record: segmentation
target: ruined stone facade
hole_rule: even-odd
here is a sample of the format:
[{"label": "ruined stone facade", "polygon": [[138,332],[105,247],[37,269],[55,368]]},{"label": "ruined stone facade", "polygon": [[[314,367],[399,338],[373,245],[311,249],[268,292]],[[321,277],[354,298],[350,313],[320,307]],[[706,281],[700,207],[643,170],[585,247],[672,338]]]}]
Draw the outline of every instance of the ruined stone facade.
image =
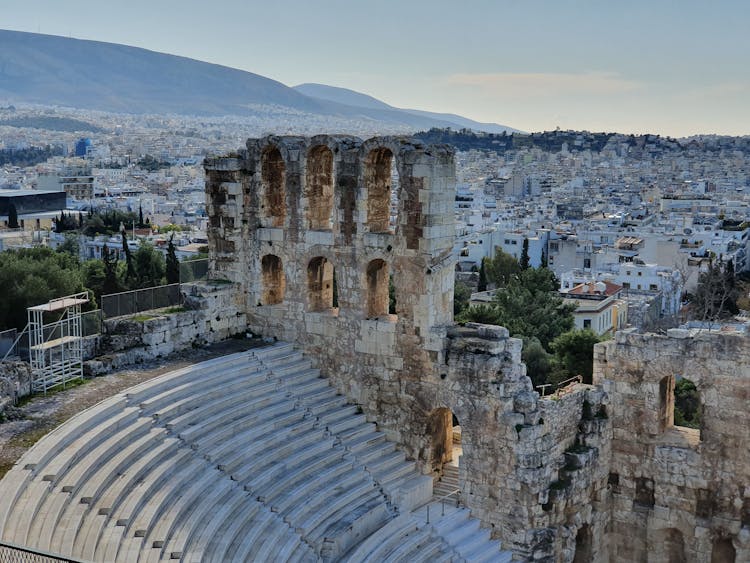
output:
[{"label": "ruined stone facade", "polygon": [[[611,520],[608,538],[611,553],[618,554],[614,560],[626,562],[653,562],[692,561],[717,563],[750,561],[750,368],[750,338],[739,334],[701,333],[671,329],[668,336],[617,333],[615,340],[596,346],[594,384],[600,384],[613,400],[609,409],[613,429],[609,480]],[[695,383],[700,397],[702,416],[700,429],[675,427],[672,417],[673,401],[671,394],[676,376],[686,377]]]},{"label": "ruined stone facade", "polygon": [[[505,328],[480,325],[455,326],[452,316],[455,173],[452,149],[444,146],[426,146],[416,140],[385,137],[362,140],[348,136],[270,137],[249,140],[239,153],[205,161],[211,278],[230,281],[238,311],[252,332],[297,343],[319,366],[324,374],[429,473],[439,473],[450,452],[453,415],[463,429],[459,480],[463,502],[523,561],[619,561],[621,549],[634,561],[671,561],[659,555],[645,554],[656,540],[648,535],[648,522],[641,527],[642,545],[623,550],[633,509],[626,507],[637,478],[660,484],[661,461],[648,466],[645,447],[627,459],[629,431],[623,410],[639,405],[644,421],[650,404],[637,394],[654,391],[653,387],[619,387],[633,377],[616,366],[628,356],[617,341],[598,349],[595,386],[578,385],[563,394],[542,398],[534,391],[521,359],[521,340],[510,338]],[[705,488],[716,518],[727,517],[723,490],[707,478]],[[686,560],[706,561],[704,544],[685,543]],[[740,520],[734,520],[718,536],[737,542]],[[732,506],[750,494],[737,488],[747,473],[736,474]],[[642,460],[645,468],[628,471],[612,468]],[[711,450],[712,467],[716,467],[722,451]],[[389,303],[389,282],[392,278],[394,304]],[[689,533],[686,526],[672,526],[684,536]],[[747,423],[743,453],[747,465]]]}]

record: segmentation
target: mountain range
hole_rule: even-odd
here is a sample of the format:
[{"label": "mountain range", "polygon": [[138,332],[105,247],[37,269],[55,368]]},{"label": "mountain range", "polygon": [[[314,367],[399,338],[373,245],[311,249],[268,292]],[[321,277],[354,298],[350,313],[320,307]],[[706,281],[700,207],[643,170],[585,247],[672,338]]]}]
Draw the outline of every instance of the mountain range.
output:
[{"label": "mountain range", "polygon": [[263,106],[280,106],[309,114],[367,119],[389,125],[419,129],[435,127],[467,128],[494,133],[515,130],[499,124],[477,122],[455,115],[396,108],[365,94],[320,84],[302,84],[293,88],[258,74],[183,57],[117,44],[0,29],[0,99],[10,102],[65,106],[75,108],[138,114],[230,115],[251,116],[265,111]]}]

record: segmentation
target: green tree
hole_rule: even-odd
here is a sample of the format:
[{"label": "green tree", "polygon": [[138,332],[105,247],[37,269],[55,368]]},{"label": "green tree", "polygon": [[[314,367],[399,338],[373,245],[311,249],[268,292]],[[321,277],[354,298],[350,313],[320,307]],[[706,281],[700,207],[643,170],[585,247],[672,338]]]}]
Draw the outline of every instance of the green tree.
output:
[{"label": "green tree", "polygon": [[77,235],[70,233],[66,233],[64,242],[57,246],[57,252],[63,252],[69,254],[77,259],[80,256],[79,251],[80,251],[80,247]]},{"label": "green tree", "polygon": [[454,311],[454,316],[460,315],[468,306],[471,295],[471,289],[464,283],[459,281],[454,284],[454,303],[453,307]]},{"label": "green tree", "polygon": [[579,375],[583,376],[584,383],[592,384],[593,358],[594,345],[602,340],[598,335],[589,329],[582,330],[571,330],[560,335],[554,339],[551,345],[555,359],[555,371],[554,380],[559,381]]},{"label": "green tree", "polygon": [[463,322],[469,321],[500,325],[506,327],[511,335],[526,338],[536,337],[547,351],[552,341],[559,335],[572,329],[574,325],[573,313],[576,305],[564,303],[557,291],[558,284],[553,272],[543,268],[529,268],[511,277],[507,286],[497,291],[492,305],[470,307],[458,319]]},{"label": "green tree", "polygon": [[508,285],[510,281],[520,270],[520,266],[517,260],[511,255],[503,251],[501,248],[497,247],[493,258],[487,260],[485,266],[487,279],[488,283],[492,283],[497,287],[504,287]]},{"label": "green tree", "polygon": [[480,264],[478,280],[478,286],[477,288],[479,292],[487,291],[487,277],[486,266],[487,258],[483,257]]},{"label": "green tree", "polygon": [[8,211],[8,227],[11,229],[18,229],[19,227],[18,219],[18,215],[16,207],[14,203],[10,203]]},{"label": "green tree", "polygon": [[699,396],[695,384],[688,379],[681,377],[675,382],[674,397],[674,425],[692,428],[700,428],[701,418],[701,405]]},{"label": "green tree", "polygon": [[125,283],[133,290],[134,283],[137,287],[137,275],[132,256],[128,243],[126,232],[123,228],[121,232],[121,237],[122,247],[126,263]]},{"label": "green tree", "polygon": [[536,337],[524,339],[522,354],[522,359],[526,365],[527,369],[527,374],[532,381],[534,387],[547,383],[552,369],[553,356],[547,352]]},{"label": "green tree", "polygon": [[524,238],[523,242],[521,255],[519,261],[519,265],[521,270],[525,270],[529,268],[530,264],[529,249],[529,242],[528,238]]},{"label": "green tree", "polygon": [[139,209],[138,218],[139,216],[138,224],[139,228],[143,228],[145,225],[143,217],[143,212],[142,205],[139,201]]},{"label": "green tree", "polygon": [[48,248],[40,247],[26,249],[10,250],[0,253],[0,285],[3,289],[3,297],[0,301],[0,330],[16,327],[21,330],[27,323],[27,307],[42,304],[52,299],[84,291],[85,287],[82,272],[78,259],[66,253],[58,253]]},{"label": "green tree", "polygon": [[[166,263],[166,280],[167,284],[180,283],[180,270],[179,261],[176,255],[176,250],[173,241],[173,235],[170,236],[167,248]],[[334,278],[334,284],[335,282],[335,276]]]},{"label": "green tree", "polygon": [[102,285],[101,291],[103,295],[115,293],[122,291],[122,286],[118,278],[118,261],[114,252],[109,250],[108,246],[105,244],[102,251],[102,262],[104,270],[104,279]]},{"label": "green tree", "polygon": [[133,255],[133,259],[136,275],[136,288],[142,288],[151,287],[164,284],[165,264],[164,258],[161,253],[154,248],[151,244],[146,243],[142,243]]}]

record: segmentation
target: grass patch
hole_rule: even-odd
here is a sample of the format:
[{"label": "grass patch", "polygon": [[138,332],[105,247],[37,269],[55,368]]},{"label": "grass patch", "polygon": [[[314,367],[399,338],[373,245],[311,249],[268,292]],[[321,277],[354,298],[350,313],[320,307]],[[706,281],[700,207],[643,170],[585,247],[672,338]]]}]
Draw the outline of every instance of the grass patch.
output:
[{"label": "grass patch", "polygon": [[161,312],[165,314],[174,314],[184,312],[186,311],[185,307],[181,306],[172,306],[174,307],[169,307],[159,312]]},{"label": "grass patch", "polygon": [[137,314],[129,319],[135,322],[140,322],[142,323],[151,319],[157,318],[157,316],[156,315],[146,314]]},{"label": "grass patch", "polygon": [[66,382],[64,388],[62,384],[59,384],[52,388],[47,390],[46,394],[42,392],[33,393],[24,397],[20,398],[15,406],[20,408],[28,404],[37,398],[54,395],[85,384],[87,381],[84,377],[80,377]]}]

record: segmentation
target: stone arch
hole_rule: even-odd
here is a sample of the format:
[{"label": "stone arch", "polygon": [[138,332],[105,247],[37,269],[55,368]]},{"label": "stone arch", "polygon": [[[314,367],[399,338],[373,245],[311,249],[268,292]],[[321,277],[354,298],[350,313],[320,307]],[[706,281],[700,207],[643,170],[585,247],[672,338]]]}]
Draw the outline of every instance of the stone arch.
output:
[{"label": "stone arch", "polygon": [[304,195],[307,201],[307,209],[306,213],[307,227],[312,230],[330,230],[332,225],[332,217],[334,194],[334,188],[333,153],[327,145],[315,145],[308,151],[307,157]]},{"label": "stone arch", "polygon": [[576,535],[575,552],[573,563],[590,563],[593,559],[593,545],[592,547],[593,540],[591,530],[588,524],[583,524],[578,530]]},{"label": "stone arch", "polygon": [[334,305],[334,266],[326,257],[319,256],[313,258],[309,261],[307,269],[308,291],[308,309],[311,311],[327,311],[332,309]]},{"label": "stone arch", "polygon": [[284,299],[286,280],[281,259],[275,255],[269,254],[262,257],[261,262],[262,282],[263,286],[261,298],[261,305],[269,305],[281,303]]},{"label": "stone arch", "polygon": [[377,147],[370,150],[365,157],[364,166],[364,183],[367,195],[367,213],[366,224],[370,232],[392,232],[391,219],[392,175],[392,168],[394,160],[394,153],[387,147]]},{"label": "stone arch", "polygon": [[460,431],[460,422],[451,409],[446,407],[439,407],[430,412],[427,419],[427,425],[426,432],[430,445],[430,458],[431,468],[434,474],[442,475],[445,464],[449,463],[458,464],[458,453],[454,447],[461,442],[454,440],[454,431]]},{"label": "stone arch", "polygon": [[736,550],[730,537],[722,537],[714,540],[711,557],[711,563],[736,563]]},{"label": "stone arch", "polygon": [[366,270],[366,284],[367,298],[366,302],[368,318],[382,317],[389,313],[389,291],[390,269],[388,263],[381,259],[374,259],[368,263]]},{"label": "stone arch", "polygon": [[283,227],[286,214],[286,166],[279,148],[273,145],[269,145],[261,152],[261,177],[263,188],[262,216],[266,219],[264,226],[271,227]]}]

